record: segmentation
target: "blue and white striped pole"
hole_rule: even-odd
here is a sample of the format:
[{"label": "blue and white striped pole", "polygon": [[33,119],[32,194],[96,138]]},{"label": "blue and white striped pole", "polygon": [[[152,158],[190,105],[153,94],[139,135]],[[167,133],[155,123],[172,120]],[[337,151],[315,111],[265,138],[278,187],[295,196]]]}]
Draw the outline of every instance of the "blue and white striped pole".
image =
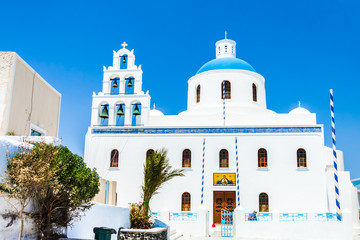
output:
[{"label": "blue and white striped pole", "polygon": [[203,198],[204,182],[204,168],[205,152],[205,137],[203,140],[203,152],[202,167],[202,180],[201,195],[201,205],[203,205]]},{"label": "blue and white striped pole", "polygon": [[236,173],[237,187],[237,206],[240,206],[239,188],[239,173],[238,158],[238,148],[237,137],[235,137],[235,141],[236,157],[236,169],[237,175]]},{"label": "blue and white striped pole", "polygon": [[223,102],[223,115],[224,127],[225,125],[225,80],[223,80],[222,84],[222,88]]},{"label": "blue and white striped pole", "polygon": [[336,212],[337,218],[340,222],[341,221],[341,217],[340,213],[341,209],[340,204],[339,190],[338,175],[338,168],[337,161],[336,146],[335,127],[334,111],[333,96],[333,91],[334,90],[330,89],[330,97],[331,117],[332,137],[332,138],[333,158],[335,171],[334,173],[335,185],[336,205]]}]

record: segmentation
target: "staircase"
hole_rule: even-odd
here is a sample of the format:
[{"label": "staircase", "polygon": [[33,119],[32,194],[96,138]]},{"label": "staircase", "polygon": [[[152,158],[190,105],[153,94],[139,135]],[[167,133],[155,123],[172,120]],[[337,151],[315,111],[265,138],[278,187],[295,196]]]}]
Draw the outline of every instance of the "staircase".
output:
[{"label": "staircase", "polygon": [[177,234],[176,229],[170,228],[171,229],[170,232],[170,240],[175,240],[180,238],[184,235],[182,233],[178,233]]}]

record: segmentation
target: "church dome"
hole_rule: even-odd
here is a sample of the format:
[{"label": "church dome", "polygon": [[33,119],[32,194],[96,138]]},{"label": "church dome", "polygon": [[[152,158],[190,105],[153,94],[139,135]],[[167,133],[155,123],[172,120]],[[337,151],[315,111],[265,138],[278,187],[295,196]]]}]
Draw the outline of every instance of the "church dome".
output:
[{"label": "church dome", "polygon": [[160,111],[156,109],[152,109],[151,111],[150,109],[150,115],[153,116],[164,116],[164,114]]},{"label": "church dome", "polygon": [[289,112],[289,114],[311,114],[310,111],[309,111],[306,109],[299,106],[299,107],[294,109]]},{"label": "church dome", "polygon": [[217,58],[206,63],[198,70],[197,74],[207,71],[213,70],[224,69],[235,69],[246,70],[254,72],[256,72],[254,68],[251,65],[244,61],[240,59],[232,57],[227,57],[225,58]]}]

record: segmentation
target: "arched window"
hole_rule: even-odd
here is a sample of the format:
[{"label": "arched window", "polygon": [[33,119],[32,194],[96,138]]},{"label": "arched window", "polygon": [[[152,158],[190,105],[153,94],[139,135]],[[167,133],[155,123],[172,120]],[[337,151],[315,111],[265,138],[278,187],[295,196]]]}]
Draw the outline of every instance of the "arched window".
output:
[{"label": "arched window", "polygon": [[181,207],[182,211],[191,211],[191,197],[190,193],[186,192],[182,194],[182,203]]},{"label": "arched window", "polygon": [[111,151],[111,158],[110,167],[118,167],[118,162],[119,154],[118,150],[115,149]]},{"label": "arched window", "polygon": [[232,46],[232,53],[234,53],[234,46]]},{"label": "arched window", "polygon": [[253,101],[256,102],[257,102],[257,88],[255,84],[253,82],[252,87]]},{"label": "arched window", "polygon": [[119,103],[121,104],[116,104],[115,107],[116,111],[115,115],[116,113],[116,126],[124,126],[125,120],[125,104],[123,103]]},{"label": "arched window", "polygon": [[223,100],[225,95],[225,99],[231,99],[231,85],[229,81],[225,80],[221,83],[221,97]]},{"label": "arched window", "polygon": [[197,103],[200,102],[200,94],[201,88],[199,84],[196,89],[196,101]]},{"label": "arched window", "polygon": [[134,94],[135,78],[131,76],[126,78],[125,79],[125,94]]},{"label": "arched window", "polygon": [[301,148],[297,150],[297,167],[307,167],[306,152],[304,149]]},{"label": "arched window", "polygon": [[190,168],[191,166],[191,151],[189,149],[185,149],[183,152],[182,161],[182,167],[186,167]]},{"label": "arched window", "polygon": [[121,56],[120,57],[120,69],[127,69],[128,60],[128,56],[129,55],[125,54]]},{"label": "arched window", "polygon": [[111,88],[111,92],[109,93],[114,94],[119,94],[119,90],[120,78],[118,77],[113,77],[115,78],[111,78],[110,80]]},{"label": "arched window", "polygon": [[258,167],[268,167],[267,158],[267,151],[263,148],[262,148],[258,150]]},{"label": "arched window", "polygon": [[106,126],[108,125],[109,113],[109,104],[102,104],[101,106],[100,104],[99,111],[100,125],[102,126]]},{"label": "arched window", "polygon": [[227,45],[225,45],[225,52],[227,52]]},{"label": "arched window", "polygon": [[227,168],[229,167],[229,163],[228,152],[226,149],[222,149],[219,153],[219,167],[222,168]]},{"label": "arched window", "polygon": [[146,154],[146,158],[150,158],[154,153],[154,150],[152,149],[148,149],[150,150],[147,150]]},{"label": "arched window", "polygon": [[132,104],[132,116],[131,121],[132,121],[131,125],[134,126],[139,126],[141,123],[141,110],[142,112],[141,103],[139,102],[137,102]]},{"label": "arched window", "polygon": [[220,53],[220,45],[218,48],[218,53]]},{"label": "arched window", "polygon": [[269,212],[269,202],[268,195],[265,193],[261,193],[259,196],[259,212]]}]

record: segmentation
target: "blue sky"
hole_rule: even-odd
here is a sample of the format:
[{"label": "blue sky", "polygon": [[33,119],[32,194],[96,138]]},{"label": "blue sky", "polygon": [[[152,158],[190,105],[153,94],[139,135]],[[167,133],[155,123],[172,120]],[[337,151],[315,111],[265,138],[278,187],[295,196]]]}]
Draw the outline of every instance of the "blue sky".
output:
[{"label": "blue sky", "polygon": [[135,49],[137,66],[142,64],[143,73],[143,90],[149,90],[154,104],[166,114],[176,114],[186,109],[187,80],[206,62],[214,58],[214,43],[222,38],[226,29],[229,38],[237,41],[237,57],[246,61],[265,77],[268,108],[280,113],[286,113],[297,106],[298,101],[302,101],[302,106],[317,114],[317,123],[324,124],[326,145],[330,146],[331,140],[330,127],[329,88],[334,89],[337,142],[338,149],[344,150],[345,169],[351,171],[351,178],[360,178],[360,160],[357,153],[360,147],[360,109],[359,105],[360,71],[360,0],[278,1],[210,1],[76,1],[4,1],[1,5],[1,14],[0,51],[15,51],[62,94],[62,100],[59,137],[63,138],[63,144],[68,146],[73,152],[83,155],[85,134],[90,123],[91,97],[93,92],[101,91],[102,83],[102,65],[108,66],[112,64],[112,51],[120,49],[123,40],[129,44],[128,48]]}]

